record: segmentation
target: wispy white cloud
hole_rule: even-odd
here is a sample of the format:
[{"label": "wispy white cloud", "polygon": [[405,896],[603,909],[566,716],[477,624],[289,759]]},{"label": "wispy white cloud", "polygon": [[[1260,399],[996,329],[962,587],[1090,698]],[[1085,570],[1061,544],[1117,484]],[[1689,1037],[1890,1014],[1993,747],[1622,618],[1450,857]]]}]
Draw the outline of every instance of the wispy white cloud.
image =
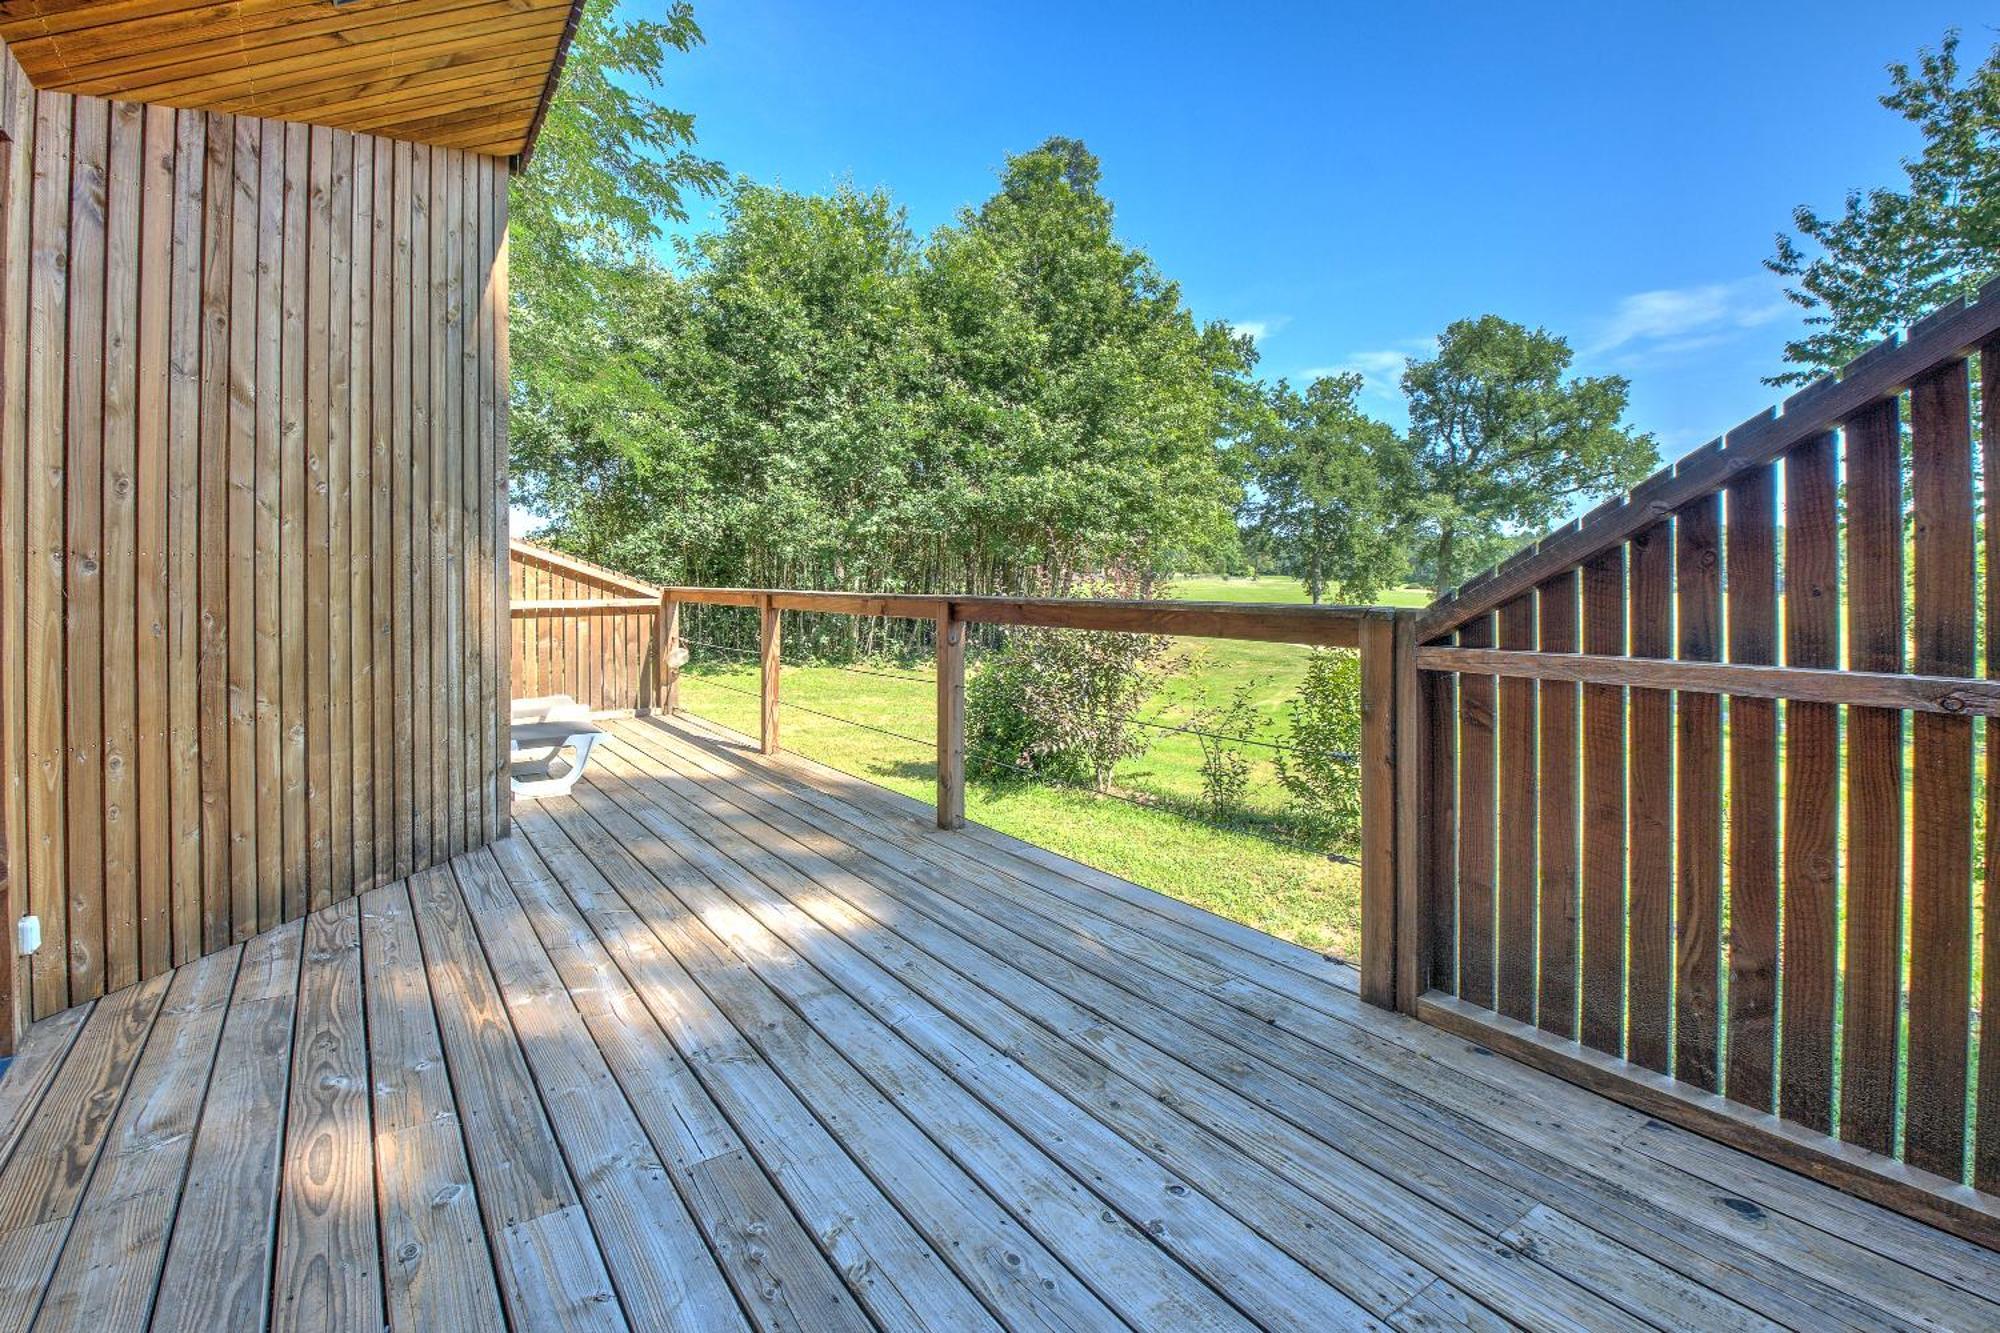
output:
[{"label": "wispy white cloud", "polygon": [[1279,315],[1262,319],[1231,320],[1227,322],[1234,333],[1247,336],[1260,345],[1278,333],[1291,322],[1291,315]]},{"label": "wispy white cloud", "polygon": [[1403,339],[1384,347],[1353,352],[1337,364],[1306,367],[1299,370],[1295,378],[1302,384],[1324,376],[1343,373],[1360,374],[1363,380],[1363,393],[1387,400],[1401,401],[1400,381],[1408,360],[1433,355],[1437,349],[1435,337]]},{"label": "wispy white cloud", "polygon": [[1755,278],[1639,292],[1622,298],[1584,346],[1585,353],[1599,357],[1615,355],[1627,361],[1671,356],[1711,346],[1737,333],[1771,322],[1785,314],[1789,306],[1781,291],[1769,278]]}]

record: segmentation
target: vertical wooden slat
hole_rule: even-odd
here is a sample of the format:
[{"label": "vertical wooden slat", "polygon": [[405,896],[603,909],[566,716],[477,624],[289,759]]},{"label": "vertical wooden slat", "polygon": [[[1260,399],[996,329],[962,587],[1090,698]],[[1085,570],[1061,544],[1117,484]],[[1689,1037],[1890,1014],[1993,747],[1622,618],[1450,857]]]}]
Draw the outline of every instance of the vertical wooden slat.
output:
[{"label": "vertical wooden slat", "polygon": [[[2000,730],[1990,718],[1985,726],[1985,797],[1982,982],[1980,998],[1981,1033],[1975,1116],[1979,1132],[1972,1152],[1972,1183],[1979,1189],[2000,1194],[2000,855],[2000,752]],[[1981,465],[1985,550],[1985,675],[2000,678],[2000,338],[1989,339],[1980,349],[1980,393]]]},{"label": "vertical wooden slat", "polygon": [[[776,755],[780,748],[780,733],[779,718],[780,686],[781,614],[766,596],[761,610],[760,629],[760,751],[766,755]],[[584,621],[588,617],[575,617]]]},{"label": "vertical wooden slat", "polygon": [[[303,670],[287,682],[287,698],[298,697],[299,712],[289,727],[304,727],[306,856],[303,903],[315,910],[333,903],[332,848],[334,813],[330,661],[331,647],[331,444],[329,384],[331,265],[331,129],[314,125],[304,136],[304,173],[288,203],[287,239],[299,238],[303,284],[296,298],[288,292],[288,306],[295,306],[300,350],[287,352],[288,371],[296,357],[303,370],[296,388],[287,384],[287,408],[300,412],[301,460],[296,539],[300,567],[295,578],[287,580],[287,598],[300,589],[303,626]],[[292,335],[293,310],[287,308],[288,340]],[[287,900],[287,919],[294,914],[291,898]],[[287,500],[287,522],[294,506]]]},{"label": "vertical wooden slat", "polygon": [[257,460],[256,474],[257,534],[254,554],[257,748],[253,782],[257,797],[258,905],[251,931],[267,929],[282,918],[286,863],[285,768],[281,710],[282,429],[285,177],[284,126],[275,122],[261,122],[258,148],[250,155],[259,172],[257,282],[254,296]]},{"label": "vertical wooden slat", "polygon": [[[1499,848],[1497,874],[1497,1006],[1500,1012],[1523,1022],[1534,1022],[1536,998],[1537,829],[1538,789],[1537,699],[1535,682],[1524,677],[1506,677],[1499,680],[1498,761],[1503,780],[1499,785]],[[1537,640],[1535,596],[1529,593],[1502,605],[1497,613],[1500,648],[1533,651]]]},{"label": "vertical wooden slat", "polygon": [[[1577,773],[1579,688],[1571,682],[1544,681],[1538,683],[1539,910],[1539,983],[1537,1022],[1543,1030],[1572,1039],[1577,1031],[1580,894],[1578,847]],[[1539,650],[1553,653],[1577,653],[1580,649],[1579,574],[1573,569],[1541,584],[1536,592]]]},{"label": "vertical wooden slat", "polygon": [[173,140],[171,227],[172,263],[168,280],[167,403],[163,445],[167,455],[167,657],[171,691],[167,715],[168,736],[171,921],[170,962],[183,964],[200,951],[205,903],[202,858],[207,808],[202,791],[201,740],[202,487],[201,478],[205,423],[202,408],[201,355],[204,307],[203,278],[207,254],[202,193],[209,154],[205,115],[187,110],[168,117]]},{"label": "vertical wooden slat", "polygon": [[463,260],[465,231],[462,152],[444,153],[439,183],[443,195],[445,225],[441,248],[444,340],[439,385],[442,396],[444,483],[439,509],[445,546],[447,651],[443,684],[446,709],[441,748],[445,796],[441,816],[453,855],[467,846],[464,797],[466,789],[466,642],[468,572],[464,542],[465,420],[463,393],[464,305]]},{"label": "vertical wooden slat", "polygon": [[[1626,918],[1625,913],[1627,825],[1625,784],[1626,706],[1622,687],[1592,684],[1582,687],[1583,870],[1579,1007],[1581,1041],[1611,1054],[1623,1054]],[[1626,652],[1625,550],[1619,545],[1583,565],[1581,594],[1583,651],[1596,655],[1622,655]]]},{"label": "vertical wooden slat", "polygon": [[[1495,678],[1467,674],[1459,679],[1458,914],[1459,995],[1469,1002],[1489,1007],[1494,1004],[1493,931],[1495,861]],[[1492,616],[1477,617],[1460,630],[1460,646],[1483,648],[1495,644]]]},{"label": "vertical wooden slat", "polygon": [[[65,484],[67,549],[65,666],[62,686],[70,763],[68,826],[69,961],[72,1003],[102,994],[105,987],[105,927],[103,498],[105,493],[102,375],[68,375]],[[70,210],[68,365],[102,366],[106,275],[106,180],[109,145],[109,104],[97,98],[75,98]]]},{"label": "vertical wooden slat", "polygon": [[[1676,1008],[1674,1073],[1678,1079],[1710,1092],[1719,1087],[1722,846],[1722,698],[1709,693],[1681,692],[1676,699]],[[1692,661],[1717,661],[1722,645],[1720,496],[1711,494],[1682,507],[1675,515],[1678,657]]]},{"label": "vertical wooden slat", "polygon": [[235,118],[212,112],[201,117],[205,156],[201,164],[202,220],[198,461],[199,617],[197,680],[201,818],[201,912],[199,941],[189,940],[184,958],[223,947],[233,936],[232,897],[240,883],[231,871],[236,839],[231,826],[233,791],[230,768],[236,743],[238,698],[233,686],[234,658],[248,632],[232,634],[234,509],[239,455],[234,430],[232,378],[238,369],[233,363],[232,285],[237,252],[236,217],[238,208]]},{"label": "vertical wooden slat", "polygon": [[456,475],[451,454],[451,426],[456,392],[447,375],[450,228],[448,184],[451,156],[448,149],[433,147],[419,159],[428,159],[426,242],[423,247],[427,279],[418,286],[418,299],[427,302],[426,339],[429,394],[428,578],[430,631],[428,725],[424,731],[430,774],[429,822],[432,861],[442,861],[454,851],[449,755],[455,730],[453,681],[457,675],[451,610],[454,575],[448,531],[448,513]]},{"label": "vertical wooden slat", "polygon": [[[1905,1157],[1912,1164],[1956,1180],[1963,1176],[1969,1030],[1972,839],[1972,720],[1943,714],[1919,712],[1912,721],[1912,797],[1918,813],[1911,862],[1909,1025]],[[1974,668],[1974,591],[1969,365],[1961,359],[1929,372],[1912,386],[1912,505],[1915,521],[1914,562],[1913,668],[1918,674],[1969,675]]]},{"label": "vertical wooden slat", "polygon": [[67,879],[67,757],[64,698],[64,597],[65,365],[69,274],[69,191],[73,142],[72,99],[42,92],[35,99],[34,188],[27,355],[26,495],[25,684],[27,786],[25,858],[29,906],[42,922],[43,948],[32,960],[31,983],[35,1012],[49,1014],[69,1005]]},{"label": "vertical wooden slat", "polygon": [[347,342],[348,398],[345,409],[348,452],[348,657],[353,677],[350,697],[353,780],[351,794],[353,882],[357,891],[377,884],[375,712],[375,610],[372,566],[376,558],[373,524],[374,488],[371,418],[373,398],[372,353],[374,314],[370,297],[374,219],[374,150],[367,136],[349,137],[349,156],[351,211],[344,223],[349,230],[347,303],[349,315]]},{"label": "vertical wooden slat", "polygon": [[[509,529],[509,420],[511,375],[509,329],[509,242],[508,209],[510,173],[496,163],[492,169],[493,253],[491,285],[494,294],[493,343],[489,357],[495,386],[492,398],[494,445],[493,491],[496,516],[496,561],[507,560]],[[512,694],[511,683],[503,680],[492,724],[494,735],[494,776],[499,836],[511,830],[511,810],[508,780],[507,746],[502,732],[504,711]],[[508,633],[507,609],[503,600],[495,609],[499,634]]]},{"label": "vertical wooden slat", "polygon": [[[1772,1107],[1778,934],[1778,838],[1776,712],[1772,700],[1732,697],[1728,704],[1730,741],[1728,1066],[1726,1088],[1728,1097],[1764,1111]],[[1775,560],[1775,478],[1768,464],[1742,474],[1727,487],[1726,552],[1729,659],[1742,664],[1771,664],[1775,659],[1776,635]]]},{"label": "vertical wooden slat", "polygon": [[[1666,691],[1634,688],[1629,692],[1628,831],[1628,979],[1627,1058],[1642,1066],[1665,1073],[1670,1061],[1671,984],[1673,968],[1674,829],[1672,764],[1674,731],[1672,695]],[[1673,656],[1674,531],[1669,521],[1642,530],[1631,540],[1628,596],[1630,652],[1633,657],[1666,658]]]},{"label": "vertical wooden slat", "polygon": [[394,426],[401,411],[395,392],[405,381],[395,368],[396,329],[404,307],[392,282],[398,257],[397,148],[390,140],[374,140],[371,271],[368,276],[371,398],[369,420],[372,503],[371,528],[371,593],[374,643],[375,883],[386,883],[402,875],[406,858],[399,854],[409,820],[400,816],[399,737],[406,732],[399,709],[405,699],[397,689],[405,678],[398,654],[405,634],[398,623],[399,590],[407,585],[396,562],[401,550],[393,504],[399,486]]},{"label": "vertical wooden slat", "polygon": [[323,174],[315,161],[315,186],[325,180],[327,205],[313,217],[325,220],[326,232],[313,242],[315,253],[326,251],[327,284],[325,314],[314,316],[313,329],[325,348],[326,471],[321,486],[326,499],[327,639],[325,666],[328,762],[325,775],[330,804],[326,898],[332,902],[355,892],[355,802],[357,791],[353,732],[355,672],[350,659],[351,617],[355,604],[352,582],[351,501],[355,489],[350,434],[351,361],[348,353],[355,325],[350,301],[353,257],[353,136],[342,130],[314,139],[314,151],[327,150],[329,161]]},{"label": "vertical wooden slat", "polygon": [[409,188],[409,265],[406,279],[399,273],[399,288],[409,293],[410,368],[409,373],[411,470],[409,563],[411,612],[409,621],[413,680],[409,723],[413,741],[409,756],[413,798],[413,858],[418,869],[434,861],[433,736],[433,702],[435,695],[432,661],[435,619],[431,592],[434,553],[431,542],[432,467],[430,369],[431,292],[430,148],[415,144],[411,154]]},{"label": "vertical wooden slat", "polygon": [[154,976],[172,965],[171,907],[174,894],[169,732],[179,682],[171,672],[170,609],[177,551],[171,540],[170,464],[173,452],[169,402],[173,288],[182,249],[176,242],[176,117],[172,108],[152,106],[142,116],[139,179],[141,217],[138,232],[137,368],[134,389],[137,514],[135,528],[137,765],[138,809],[137,831],[140,912],[137,976]]},{"label": "vertical wooden slat", "polygon": [[492,158],[476,155],[468,182],[469,197],[477,222],[468,276],[477,295],[473,324],[477,337],[472,349],[473,429],[478,436],[477,465],[470,470],[480,531],[474,553],[478,571],[477,634],[481,691],[475,711],[479,761],[472,774],[481,842],[498,836],[497,780],[501,678],[509,658],[508,626],[495,607],[506,603],[506,555],[491,402],[496,386],[492,371],[494,291],[491,281],[494,231]]},{"label": "vertical wooden slat", "polygon": [[[1788,700],[1785,706],[1785,765],[1783,853],[1783,947],[1780,1115],[1822,1131],[1831,1130],[1838,910],[1836,877],[1841,724],[1837,706]],[[1801,667],[1837,667],[1840,641],[1835,445],[1830,433],[1807,442],[1788,455],[1785,462],[1785,632],[1787,665]]]},{"label": "vertical wooden slat", "polygon": [[1420,962],[1423,972],[1422,989],[1438,989],[1457,994],[1457,939],[1456,930],[1458,747],[1458,676],[1440,673],[1423,673],[1419,682],[1425,714],[1425,835],[1421,841],[1420,895],[1424,914]]},{"label": "vertical wooden slat", "polygon": [[104,202],[103,340],[97,365],[102,375],[102,621],[103,774],[105,989],[117,991],[139,980],[138,938],[140,921],[138,699],[141,682],[154,686],[158,655],[142,651],[137,616],[140,581],[137,553],[140,517],[137,399],[140,244],[144,110],[138,103],[114,102],[110,107]]},{"label": "vertical wooden slat", "polygon": [[309,214],[311,126],[292,124],[283,126],[280,345],[278,582],[279,709],[282,775],[280,810],[283,833],[282,893],[278,921],[303,914],[320,844],[315,842],[309,770],[309,738],[319,732],[307,714],[314,698],[305,669],[312,646],[324,648],[323,603],[313,603],[308,595],[309,509],[307,458],[307,320],[309,269],[307,219]]},{"label": "vertical wooden slat", "polygon": [[263,404],[276,395],[263,395],[259,369],[263,330],[258,311],[264,307],[262,130],[258,120],[241,116],[233,121],[231,242],[228,315],[229,493],[228,538],[229,589],[225,631],[228,659],[229,758],[230,938],[245,939],[259,930],[259,909],[276,866],[267,867],[264,845],[278,836],[260,834],[268,807],[257,791],[266,699],[258,666],[263,647],[258,632],[258,550],[262,544],[264,507],[260,486]]}]

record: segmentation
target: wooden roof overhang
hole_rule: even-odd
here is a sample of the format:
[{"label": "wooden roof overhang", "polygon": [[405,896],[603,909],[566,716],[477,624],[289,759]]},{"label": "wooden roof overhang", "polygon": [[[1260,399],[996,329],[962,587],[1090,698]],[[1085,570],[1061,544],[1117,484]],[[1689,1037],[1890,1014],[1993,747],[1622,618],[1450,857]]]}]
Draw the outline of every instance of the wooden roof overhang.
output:
[{"label": "wooden roof overhang", "polygon": [[299,121],[523,160],[530,153],[585,0],[0,0],[0,36],[37,88]]}]

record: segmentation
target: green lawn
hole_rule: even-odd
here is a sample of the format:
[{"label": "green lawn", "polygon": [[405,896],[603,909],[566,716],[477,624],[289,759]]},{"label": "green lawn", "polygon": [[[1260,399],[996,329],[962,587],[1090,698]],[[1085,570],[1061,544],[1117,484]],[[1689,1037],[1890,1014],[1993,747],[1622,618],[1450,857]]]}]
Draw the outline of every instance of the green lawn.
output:
[{"label": "green lawn", "polygon": [[[1356,867],[1320,854],[1279,845],[1256,833],[1218,828],[1165,809],[1143,809],[1118,799],[1034,785],[978,782],[976,771],[968,787],[967,815],[974,820],[1321,952],[1351,960],[1359,956],[1359,882]],[[781,727],[786,749],[925,801],[934,800],[934,681],[927,673],[898,665],[870,665],[864,672],[834,666],[787,666],[783,674]],[[1182,668],[1139,715],[1167,726],[1185,724],[1192,708],[1223,701],[1247,682],[1262,720],[1257,738],[1283,740],[1287,703],[1303,675],[1307,649],[1291,645],[1188,639],[1175,647]],[[1194,737],[1156,732],[1146,753],[1119,766],[1116,787],[1130,796],[1190,804],[1200,798],[1200,746]],[[755,665],[697,652],[683,683],[684,708],[739,731],[756,731]],[[1190,600],[1302,603],[1308,600],[1297,579],[1190,579],[1174,584],[1173,595]],[[1247,803],[1251,822],[1280,814],[1285,801],[1267,757],[1257,762]],[[1417,589],[1400,589],[1382,599],[1390,605],[1424,605],[1429,596]],[[1268,756],[1269,750],[1246,746],[1245,753]]]}]

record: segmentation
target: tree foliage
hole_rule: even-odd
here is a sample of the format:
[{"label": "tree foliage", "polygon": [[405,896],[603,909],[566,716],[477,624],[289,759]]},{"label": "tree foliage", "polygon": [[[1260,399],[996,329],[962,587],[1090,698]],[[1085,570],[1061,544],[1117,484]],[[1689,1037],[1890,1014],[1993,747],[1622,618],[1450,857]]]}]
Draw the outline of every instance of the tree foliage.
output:
[{"label": "tree foliage", "polygon": [[1350,601],[1367,602],[1402,572],[1403,558],[1391,504],[1407,469],[1407,454],[1395,429],[1362,413],[1356,402],[1363,378],[1346,372],[1315,379],[1302,395],[1281,379],[1268,393],[1268,410],[1257,416],[1246,441],[1251,488],[1246,510],[1262,551],[1276,555],[1279,568],[1302,579],[1315,605],[1333,588]]},{"label": "tree foliage", "polygon": [[1462,556],[1467,544],[1490,545],[1498,535],[1545,528],[1580,500],[1617,493],[1647,475],[1658,462],[1654,439],[1623,424],[1629,385],[1621,376],[1570,377],[1572,351],[1564,338],[1489,315],[1448,326],[1434,358],[1410,361],[1402,378],[1411,420],[1409,466],[1401,485],[1409,527],[1422,546],[1420,562],[1437,590],[1452,587],[1469,567]]},{"label": "tree foliage", "polygon": [[2000,270],[2000,44],[1970,71],[1959,63],[1959,33],[1951,31],[1935,50],[1921,50],[1915,63],[1889,66],[1891,87],[1880,103],[1915,126],[1924,140],[1920,154],[1903,162],[1905,189],[1850,190],[1839,213],[1823,214],[1803,204],[1793,212],[1798,237],[1781,232],[1766,267],[1792,281],[1788,296],[1807,311],[1808,333],[1786,345],[1785,359],[1796,368],[1771,379],[1774,384],[1800,383],[1837,369],[1897,327],[1907,325],[1954,298],[1970,295]]},{"label": "tree foliage", "polygon": [[1361,820],[1361,694],[1359,656],[1351,650],[1313,649],[1298,693],[1288,705],[1289,733],[1286,747],[1277,753],[1278,780],[1290,797],[1293,818],[1306,834],[1349,848],[1358,846]]},{"label": "tree foliage", "polygon": [[555,517],[557,534],[584,553],[659,579],[840,588],[1013,590],[1042,579],[1061,592],[1079,575],[1121,564],[1153,577],[1211,562],[1236,539],[1231,515],[1239,493],[1220,437],[1247,351],[1221,324],[1201,325],[1145,255],[1117,240],[1094,158],[1076,141],[1057,140],[1008,161],[995,196],[922,239],[888,195],[845,187],[817,197],[739,181],[726,196],[720,228],[679,242],[674,266],[634,266],[598,314],[631,395],[534,404],[522,452],[525,498]]}]

